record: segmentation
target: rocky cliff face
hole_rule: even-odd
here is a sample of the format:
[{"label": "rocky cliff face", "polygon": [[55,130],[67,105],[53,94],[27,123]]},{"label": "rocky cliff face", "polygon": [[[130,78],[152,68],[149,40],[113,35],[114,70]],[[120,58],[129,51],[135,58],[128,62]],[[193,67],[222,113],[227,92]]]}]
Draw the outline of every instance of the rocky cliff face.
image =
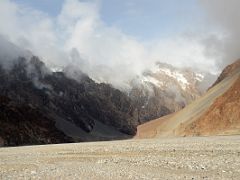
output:
[{"label": "rocky cliff face", "polygon": [[[114,138],[121,138],[120,135],[108,137],[108,130],[101,128],[107,126],[125,137],[124,135],[133,135],[136,131],[137,121],[135,109],[130,99],[123,93],[107,84],[97,84],[85,75],[81,74],[77,81],[66,76],[64,72],[52,72],[36,57],[32,57],[29,61],[24,58],[19,58],[13,64],[10,70],[7,71],[0,67],[0,95],[9,98],[14,103],[16,107],[22,108],[31,107],[38,110],[39,114],[44,114],[45,120],[50,119],[52,123],[56,124],[60,130],[73,138],[78,141],[93,140],[106,140]],[[71,129],[66,130],[64,126],[66,123],[70,123],[71,127],[78,128],[85,134],[82,137],[80,132],[76,135],[72,136]],[[24,121],[28,122],[31,119],[24,119],[25,115],[18,119],[20,124]],[[96,128],[101,137],[99,137],[90,135],[92,131],[96,131]],[[38,134],[34,129],[35,123],[31,124],[33,129],[33,133]],[[39,121],[44,121],[41,115],[38,118]],[[7,118],[1,118],[1,122],[4,123]],[[23,141],[18,141],[14,144],[23,144]],[[60,138],[59,142],[65,142],[65,140]],[[30,144],[38,142],[29,140]],[[40,142],[45,142],[48,140],[46,139]],[[31,114],[26,114],[26,116],[31,116]],[[99,128],[99,123],[102,126]],[[5,127],[1,126],[2,130]],[[16,131],[16,136],[18,136]]]},{"label": "rocky cliff face", "polygon": [[144,73],[142,77],[138,77],[131,82],[132,89],[130,92],[130,96],[135,103],[139,113],[139,120],[141,123],[178,111],[183,108],[188,104],[203,94],[204,90],[203,85],[206,81],[205,78],[206,74],[193,72],[193,70],[189,69],[182,69],[174,67],[168,64],[162,63],[157,63],[155,69]]}]

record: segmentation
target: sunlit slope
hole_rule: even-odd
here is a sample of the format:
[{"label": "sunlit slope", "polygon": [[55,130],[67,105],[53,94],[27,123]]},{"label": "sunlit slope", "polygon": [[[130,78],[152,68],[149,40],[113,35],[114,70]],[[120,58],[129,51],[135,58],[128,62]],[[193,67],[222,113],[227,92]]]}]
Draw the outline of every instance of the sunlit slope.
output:
[{"label": "sunlit slope", "polygon": [[200,117],[195,121],[187,125],[182,129],[181,128],[180,133],[183,135],[225,135],[240,134],[240,76],[231,87],[231,88],[224,93],[224,94],[217,98],[207,111]]},{"label": "sunlit slope", "polygon": [[[229,90],[233,85],[238,84],[238,79],[240,76],[240,68],[236,68],[230,75],[226,77],[221,81],[209,90],[206,94],[189,105],[187,107],[171,116],[162,118],[156,120],[142,125],[138,127],[138,133],[137,137],[144,138],[158,137],[171,136],[197,135],[203,135],[220,134],[215,131],[209,133],[206,131],[202,133],[195,128],[196,124],[193,123],[196,121],[200,121],[199,118],[201,118],[208,112],[211,107],[215,102],[215,100],[221,96]],[[212,126],[206,122],[204,126]],[[196,127],[202,128],[200,125]],[[215,123],[216,127],[218,123]],[[220,128],[215,127],[218,129]],[[236,133],[236,131],[233,132]],[[225,133],[220,133],[223,134]],[[231,134],[233,133],[228,133]]]}]

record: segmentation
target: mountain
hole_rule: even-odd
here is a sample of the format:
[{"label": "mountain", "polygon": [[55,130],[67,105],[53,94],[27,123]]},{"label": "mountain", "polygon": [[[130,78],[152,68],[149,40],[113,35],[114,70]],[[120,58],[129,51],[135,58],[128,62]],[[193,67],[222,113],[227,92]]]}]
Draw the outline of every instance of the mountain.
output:
[{"label": "mountain", "polygon": [[139,118],[140,124],[156,118],[176,112],[180,110],[193,101],[202,95],[206,89],[206,84],[210,82],[214,77],[209,74],[200,72],[195,72],[189,68],[177,68],[171,65],[164,63],[158,62],[153,70],[150,70],[143,73],[143,75],[136,78],[132,80],[130,84],[132,88],[129,95],[133,101],[134,101],[139,113]]},{"label": "mountain", "polygon": [[[75,73],[75,79],[68,77],[65,72],[51,72],[40,59],[34,56],[28,59],[21,57],[16,59],[8,70],[0,66],[0,96],[7,100],[1,103],[0,134],[0,138],[4,145],[38,144],[64,142],[74,141],[75,142],[82,141],[105,140],[128,138],[136,133],[137,119],[136,112],[130,98],[120,91],[107,84],[101,83],[96,83],[87,76],[81,73]],[[57,133],[56,137],[52,134]],[[14,132],[9,131],[14,129]]]},{"label": "mountain", "polygon": [[166,117],[155,120],[145,124],[139,126],[138,129],[137,137],[143,138],[150,137],[178,136],[185,136],[208,135],[217,135],[236,134],[240,134],[240,86],[240,59],[234,63],[226,67],[221,74],[217,80],[204,96],[196,100],[182,110]]}]

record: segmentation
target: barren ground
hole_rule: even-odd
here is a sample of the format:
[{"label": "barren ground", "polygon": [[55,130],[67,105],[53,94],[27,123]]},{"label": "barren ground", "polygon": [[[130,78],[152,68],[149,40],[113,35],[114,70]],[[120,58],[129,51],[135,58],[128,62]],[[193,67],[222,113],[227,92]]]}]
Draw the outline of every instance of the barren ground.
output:
[{"label": "barren ground", "polygon": [[217,137],[198,137],[176,138],[152,139],[118,141],[106,142],[84,143],[55,145],[33,146],[6,148],[0,148],[0,179],[125,179],[217,179],[240,179],[240,136],[221,136]]}]

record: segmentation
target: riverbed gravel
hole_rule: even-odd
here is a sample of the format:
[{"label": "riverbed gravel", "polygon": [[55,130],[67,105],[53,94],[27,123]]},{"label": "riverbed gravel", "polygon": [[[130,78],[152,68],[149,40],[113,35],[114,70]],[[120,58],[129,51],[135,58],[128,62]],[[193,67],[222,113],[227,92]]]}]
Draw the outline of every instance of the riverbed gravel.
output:
[{"label": "riverbed gravel", "polygon": [[97,179],[121,179],[125,180],[130,179],[186,179],[192,180],[199,179],[240,179],[240,136],[219,136],[217,137],[191,137],[173,138],[151,139],[138,139],[118,141],[65,144],[3,148],[0,148],[0,179],[6,180],[11,179],[86,179],[92,180]]}]

